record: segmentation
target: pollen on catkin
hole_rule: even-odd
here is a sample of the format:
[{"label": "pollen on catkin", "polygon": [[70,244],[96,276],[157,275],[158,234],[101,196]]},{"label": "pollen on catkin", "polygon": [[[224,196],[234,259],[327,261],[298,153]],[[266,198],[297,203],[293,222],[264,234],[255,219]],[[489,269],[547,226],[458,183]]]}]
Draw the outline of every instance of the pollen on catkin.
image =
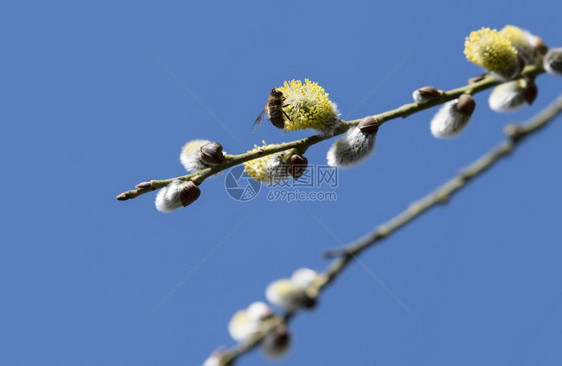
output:
[{"label": "pollen on catkin", "polygon": [[506,25],[500,32],[500,34],[510,41],[527,65],[533,65],[537,63],[540,58],[543,46],[546,47],[540,37],[532,34],[528,31],[512,25]]},{"label": "pollen on catkin", "polygon": [[288,119],[285,123],[284,129],[288,131],[309,129],[308,128],[317,130],[325,134],[331,134],[337,127],[341,123],[338,117],[339,115],[336,104],[330,101],[328,93],[316,83],[306,78],[304,84],[299,80],[285,81],[283,86],[275,88],[283,93],[283,110]]},{"label": "pollen on catkin", "polygon": [[[251,160],[243,163],[245,172],[254,179],[272,185],[279,183],[285,180],[289,177],[289,168],[286,162],[292,154],[291,152],[283,151]],[[267,145],[263,140],[263,146],[260,147],[255,144],[253,151],[259,151],[266,147],[278,146],[274,144]]]},{"label": "pollen on catkin", "polygon": [[510,80],[517,76],[522,70],[522,66],[518,56],[516,48],[511,44],[510,40],[495,29],[483,28],[479,30],[471,32],[469,36],[465,38],[465,46],[464,53],[468,60],[476,64],[485,68],[503,80]]}]

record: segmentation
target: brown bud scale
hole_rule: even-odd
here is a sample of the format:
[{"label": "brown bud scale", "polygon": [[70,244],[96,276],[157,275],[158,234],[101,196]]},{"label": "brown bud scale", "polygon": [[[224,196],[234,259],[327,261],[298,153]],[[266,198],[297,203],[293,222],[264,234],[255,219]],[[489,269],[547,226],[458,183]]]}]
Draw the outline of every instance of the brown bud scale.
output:
[{"label": "brown bud scale", "polygon": [[184,207],[189,205],[195,201],[199,197],[201,192],[199,188],[193,182],[189,181],[188,180],[182,188],[182,189],[180,193],[180,198],[181,202]]},{"label": "brown bud scale", "polygon": [[456,108],[459,113],[464,115],[467,116],[471,116],[476,106],[476,104],[472,96],[468,94],[463,94],[458,98],[458,102],[456,104]]},{"label": "brown bud scale", "polygon": [[152,181],[147,181],[149,182],[142,182],[136,185],[136,188],[141,189],[152,189]]},{"label": "brown bud scale", "polygon": [[536,98],[538,94],[538,89],[534,81],[529,81],[524,92],[524,97],[526,102],[530,105],[533,103]]},{"label": "brown bud scale", "polygon": [[379,120],[377,118],[369,116],[370,117],[365,117],[358,125],[357,127],[363,132],[367,134],[376,134],[378,131],[380,124]]},{"label": "brown bud scale", "polygon": [[212,165],[220,164],[224,159],[223,148],[221,144],[217,142],[210,142],[200,147],[201,160],[206,163]]},{"label": "brown bud scale", "polygon": [[291,176],[296,180],[298,180],[306,170],[308,163],[307,159],[301,155],[297,154],[292,154],[289,158],[286,163],[288,167],[288,171]]},{"label": "brown bud scale", "polygon": [[431,86],[425,86],[423,87],[418,89],[417,91],[419,92],[420,96],[429,101],[434,100],[441,98],[443,92]]}]

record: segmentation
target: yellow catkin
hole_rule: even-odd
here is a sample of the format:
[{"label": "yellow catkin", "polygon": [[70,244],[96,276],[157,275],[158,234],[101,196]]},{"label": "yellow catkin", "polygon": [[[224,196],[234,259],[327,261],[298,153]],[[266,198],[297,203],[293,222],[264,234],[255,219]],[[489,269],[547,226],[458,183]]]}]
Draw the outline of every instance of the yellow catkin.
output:
[{"label": "yellow catkin", "polygon": [[511,25],[506,25],[500,32],[502,36],[509,40],[510,42],[515,48],[520,56],[525,60],[526,64],[535,64],[539,58],[537,49],[535,48],[535,44],[542,40],[538,37],[534,35],[527,31],[515,26]]},{"label": "yellow catkin", "polygon": [[473,31],[466,39],[464,53],[468,60],[485,68],[490,71],[496,72],[504,77],[509,78],[516,76],[519,71],[519,62],[517,56],[517,51],[508,39],[495,29],[483,28],[477,31]]},{"label": "yellow catkin", "polygon": [[[272,154],[257,158],[243,163],[245,172],[252,178],[258,181],[271,181],[278,177],[272,176],[280,173],[276,169],[279,164],[273,164],[276,163],[280,163],[285,155],[285,152],[280,152],[278,153]],[[254,144],[254,149],[250,150],[254,152],[267,147],[278,146],[274,144],[267,145],[264,140],[261,147]]]},{"label": "yellow catkin", "polygon": [[298,80],[285,81],[283,86],[276,89],[283,93],[284,101],[284,105],[283,109],[288,119],[285,123],[285,130],[289,131],[306,129],[310,128],[327,132],[335,127],[339,124],[337,106],[328,99],[329,94],[317,83],[313,82],[306,78],[304,83]]}]

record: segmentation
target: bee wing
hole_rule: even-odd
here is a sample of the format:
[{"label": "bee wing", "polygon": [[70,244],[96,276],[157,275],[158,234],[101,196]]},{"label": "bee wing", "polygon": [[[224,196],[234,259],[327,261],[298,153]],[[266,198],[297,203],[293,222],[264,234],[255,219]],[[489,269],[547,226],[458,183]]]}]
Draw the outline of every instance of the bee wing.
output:
[{"label": "bee wing", "polygon": [[262,122],[266,119],[267,115],[267,108],[264,108],[258,116],[255,121],[252,127],[252,132],[254,132],[258,129]]}]

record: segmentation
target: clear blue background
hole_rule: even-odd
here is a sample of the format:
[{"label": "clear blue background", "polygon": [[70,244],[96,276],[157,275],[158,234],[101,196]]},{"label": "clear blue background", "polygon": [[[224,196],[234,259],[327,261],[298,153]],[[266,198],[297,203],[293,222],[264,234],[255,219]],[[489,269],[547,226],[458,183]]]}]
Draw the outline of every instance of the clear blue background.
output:
[{"label": "clear blue background", "polygon": [[[232,346],[225,326],[233,313],[253,301],[264,299],[264,286],[302,266],[321,269],[328,264],[319,254],[339,245],[305,210],[309,209],[344,242],[357,238],[443,182],[502,138],[502,127],[511,120],[523,121],[546,105],[562,91],[562,79],[548,75],[538,78],[539,97],[533,106],[511,115],[497,115],[487,108],[487,92],[477,95],[478,106],[471,124],[459,138],[449,141],[433,140],[428,127],[434,109],[386,124],[379,132],[375,154],[362,166],[340,173],[337,202],[268,202],[264,194],[247,203],[235,202],[224,192],[224,176],[204,182],[200,199],[191,206],[165,216],[153,209],[154,193],[123,203],[113,197],[141,181],[183,175],[177,156],[183,143],[196,137],[220,141],[228,152],[239,153],[245,149],[154,60],[154,54],[248,147],[264,139],[271,143],[302,137],[308,133],[283,134],[266,124],[255,135],[249,131],[271,88],[293,78],[318,81],[346,115],[412,50],[416,51],[352,114],[352,119],[384,111],[411,101],[411,90],[429,84],[446,89],[463,85],[466,79],[482,72],[462,56],[464,37],[475,29],[516,24],[542,36],[550,46],[562,46],[560,1],[507,1],[327,2],[91,2],[4,2],[0,10],[2,42],[1,94],[2,218],[0,265],[0,365],[199,365],[218,345]],[[291,351],[278,365],[471,365],[475,364],[554,365],[562,364],[562,311],[560,217],[562,176],[560,169],[562,121],[557,121],[465,190],[446,207],[435,209],[360,259],[413,313],[406,312],[361,266],[354,264],[322,297],[316,311],[300,314],[291,325],[295,341]],[[249,213],[250,217],[152,314],[151,310]],[[308,154],[310,163],[323,163],[328,142]],[[262,365],[265,357],[257,351],[241,360],[240,365]]]}]

